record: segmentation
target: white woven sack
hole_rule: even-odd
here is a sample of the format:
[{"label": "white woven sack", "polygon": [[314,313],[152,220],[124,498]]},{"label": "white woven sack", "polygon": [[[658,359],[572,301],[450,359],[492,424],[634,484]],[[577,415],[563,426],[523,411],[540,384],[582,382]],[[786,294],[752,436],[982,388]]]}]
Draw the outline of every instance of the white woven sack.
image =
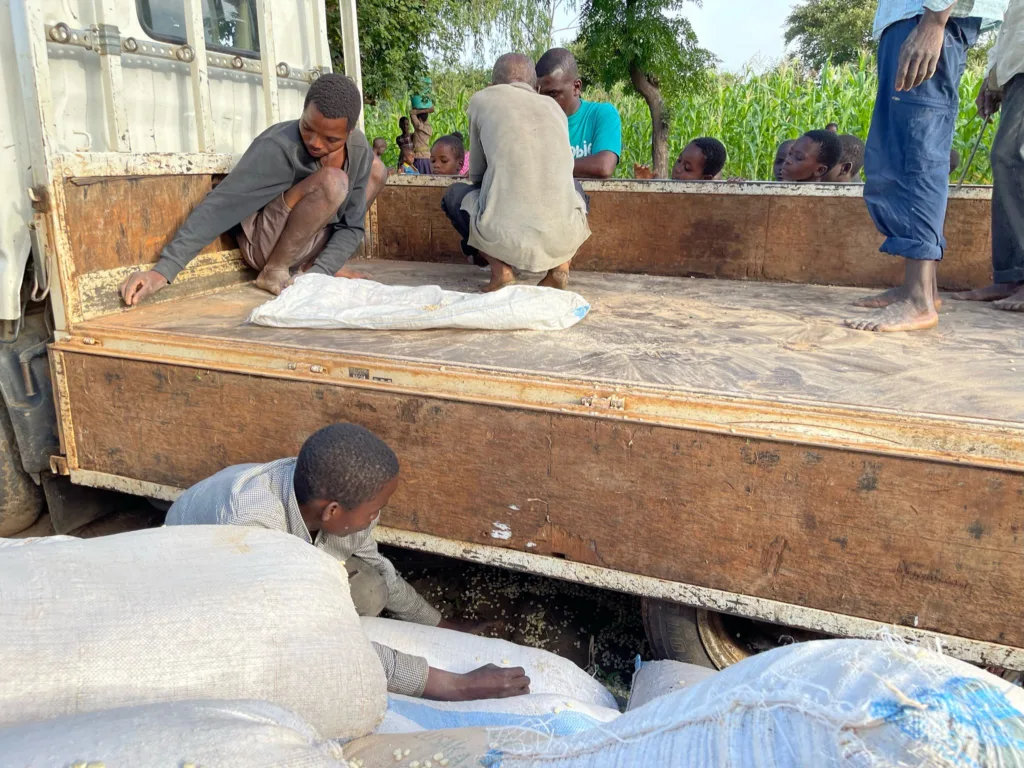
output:
[{"label": "white woven sack", "polygon": [[437,702],[394,694],[390,695],[388,710],[383,721],[374,733],[381,734],[408,733],[472,727],[524,727],[555,736],[571,735],[611,721],[620,716],[618,709],[586,704],[565,696],[550,694],[533,693],[514,697],[460,702]]},{"label": "white woven sack", "polygon": [[586,705],[613,709],[617,709],[615,698],[605,687],[572,662],[547,651],[522,646],[503,640],[480,637],[460,632],[387,619],[362,617],[361,623],[370,640],[412,655],[425,657],[431,666],[457,673],[466,673],[489,663],[507,667],[523,667],[531,681],[530,689],[533,694],[550,694],[575,700]]},{"label": "white woven sack", "polygon": [[771,768],[951,768],[965,766],[980,768],[1019,768],[1024,765],[1024,691],[968,664],[895,641],[831,640],[803,643],[770,651],[740,662],[691,687],[657,698],[605,725],[568,737],[549,739],[538,746],[524,747],[521,733],[488,729],[490,754],[483,764],[508,768],[543,765],[564,768],[632,768],[636,766],[725,766]]},{"label": "white woven sack", "polygon": [[590,305],[584,298],[572,292],[537,286],[510,286],[491,293],[466,293],[444,290],[437,286],[391,286],[368,280],[354,280],[319,274],[308,274],[300,276],[276,298],[256,308],[249,317],[249,323],[275,327],[331,329],[407,330],[446,328],[488,330],[530,330],[547,331],[562,330],[578,323],[589,311]]},{"label": "white woven sack", "polygon": [[0,754],[4,765],[22,768],[49,768],[101,763],[110,768],[180,768],[186,764],[224,768],[346,768],[342,749],[337,743],[323,740],[315,729],[290,712],[265,702],[245,701],[181,701],[126,707],[21,724],[0,729]]},{"label": "white woven sack", "polygon": [[693,664],[669,660],[641,662],[638,655],[632,681],[630,694],[626,710],[631,710],[642,706],[659,697],[697,684],[716,674],[717,670]]},{"label": "white woven sack", "polygon": [[48,541],[0,549],[0,725],[136,704],[193,699],[257,699],[297,712],[327,738],[354,737],[373,731],[386,710],[386,686],[380,662],[362,631],[350,597],[345,571],[339,562],[291,535],[254,528],[227,526],[173,526],[85,540]]}]

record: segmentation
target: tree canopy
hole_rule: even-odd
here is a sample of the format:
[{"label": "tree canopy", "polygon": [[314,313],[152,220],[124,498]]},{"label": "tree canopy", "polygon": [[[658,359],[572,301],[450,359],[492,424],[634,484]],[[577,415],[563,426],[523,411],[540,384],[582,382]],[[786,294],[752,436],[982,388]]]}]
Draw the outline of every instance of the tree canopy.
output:
[{"label": "tree canopy", "polygon": [[[409,90],[415,90],[428,68],[428,54],[448,67],[455,63],[468,47],[480,54],[518,50],[536,58],[552,45],[555,15],[560,10],[576,8],[576,0],[357,0],[357,17],[359,25],[364,94],[370,102]],[[329,42],[334,69],[344,71],[338,0],[326,0]]]},{"label": "tree canopy", "polygon": [[863,49],[873,51],[876,46],[872,36],[873,21],[877,6],[877,0],[807,0],[793,9],[785,23],[785,40],[788,45],[796,42],[796,53],[803,63],[818,70],[826,63],[839,64],[856,62]]},{"label": "tree canopy", "polygon": [[666,105],[698,91],[707,83],[709,71],[716,61],[712,53],[701,47],[689,21],[679,13],[687,0],[583,0],[580,29],[575,45],[584,76],[609,88],[626,83],[630,83],[649,105],[652,121],[652,157],[655,176],[667,176],[668,109]]}]

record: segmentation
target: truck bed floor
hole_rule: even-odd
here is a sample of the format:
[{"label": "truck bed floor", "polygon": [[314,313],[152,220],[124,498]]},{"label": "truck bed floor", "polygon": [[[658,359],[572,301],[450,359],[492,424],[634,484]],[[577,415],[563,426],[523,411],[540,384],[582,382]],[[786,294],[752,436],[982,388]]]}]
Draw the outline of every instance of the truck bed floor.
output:
[{"label": "truck bed floor", "polygon": [[[1024,424],[1024,318],[980,304],[946,300],[938,330],[913,334],[873,334],[844,328],[842,319],[867,311],[850,306],[865,291],[847,288],[581,272],[572,274],[571,288],[592,302],[592,312],[583,322],[564,332],[485,332],[450,330],[404,332],[284,329],[248,325],[245,318],[268,296],[248,284],[216,293],[152,305],[90,321],[81,328],[137,333],[159,337],[167,334],[295,349],[340,352],[405,361],[457,365],[514,373],[519,372],[615,385],[642,385],[694,393],[711,393],[777,401],[889,409],[911,414],[950,416]],[[363,261],[357,266],[387,284],[439,284],[447,289],[471,291],[485,282],[485,272],[475,267],[391,261]]]}]

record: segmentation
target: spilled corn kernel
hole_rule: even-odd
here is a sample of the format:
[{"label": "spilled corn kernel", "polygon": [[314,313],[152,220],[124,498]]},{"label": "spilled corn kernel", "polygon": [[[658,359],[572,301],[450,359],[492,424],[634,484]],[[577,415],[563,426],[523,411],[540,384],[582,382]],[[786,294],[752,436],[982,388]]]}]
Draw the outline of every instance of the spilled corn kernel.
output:
[{"label": "spilled corn kernel", "polygon": [[438,753],[433,756],[433,760],[436,761],[440,761],[444,757],[443,753]]}]

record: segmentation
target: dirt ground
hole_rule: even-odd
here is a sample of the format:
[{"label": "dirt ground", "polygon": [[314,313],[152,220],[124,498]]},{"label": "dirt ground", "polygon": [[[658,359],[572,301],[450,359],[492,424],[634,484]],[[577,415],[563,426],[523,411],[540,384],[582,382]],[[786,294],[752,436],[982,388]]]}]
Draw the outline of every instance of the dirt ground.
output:
[{"label": "dirt ground", "polygon": [[380,547],[409,582],[447,617],[496,622],[496,628],[487,634],[524,645],[547,650],[569,659],[592,674],[609,688],[622,703],[627,699],[636,655],[649,660],[650,652],[642,626],[640,598],[567,582],[390,547]]}]

